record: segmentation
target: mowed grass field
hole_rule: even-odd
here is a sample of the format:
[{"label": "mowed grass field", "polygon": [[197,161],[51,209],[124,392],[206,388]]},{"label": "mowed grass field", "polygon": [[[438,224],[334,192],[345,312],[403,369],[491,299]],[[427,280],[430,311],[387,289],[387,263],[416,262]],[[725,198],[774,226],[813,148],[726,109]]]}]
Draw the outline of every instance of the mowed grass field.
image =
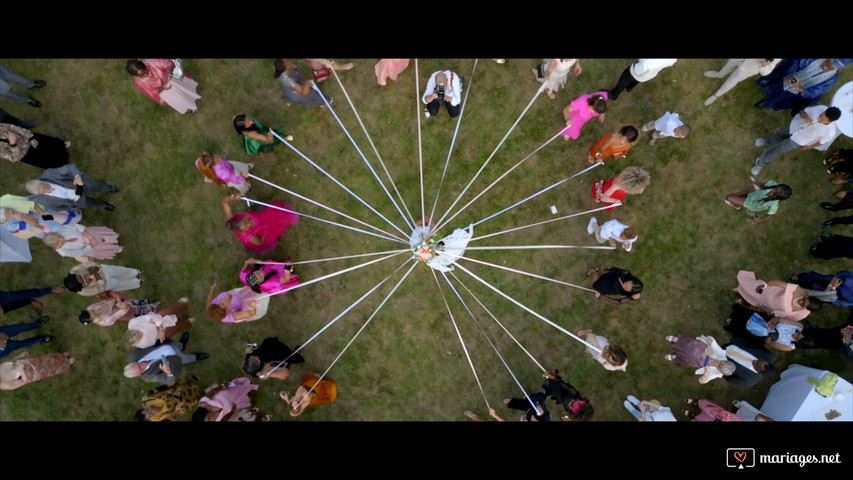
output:
[{"label": "mowed grass field", "polygon": [[[851,259],[816,260],[807,252],[833,214],[817,206],[841,189],[830,183],[822,160],[838,148],[853,148],[853,139],[840,136],[828,151],[792,152],[771,163],[758,178],[791,185],[794,193],[772,220],[756,225],[722,202],[726,194],[750,189],[749,170],[761,150],[752,144],[791,121],[788,111],[757,110],[751,105],[763,97],[753,80],[743,82],[708,108],[701,104],[723,81],[704,77],[703,71],[720,68],[727,59],[685,59],[611,103],[604,122],[588,122],[578,141],[551,140],[563,126],[561,109],[580,95],[612,87],[631,59],[582,59],[583,74],[570,77],[555,101],[539,94],[531,71],[541,59],[511,59],[502,65],[482,59],[414,59],[396,82],[378,87],[373,71],[376,59],[335,59],[356,65],[319,85],[334,109],[288,106],[273,75],[273,59],[184,59],[185,71],[199,82],[199,112],[184,116],[143,96],[124,69],[125,59],[108,59],[2,59],[4,66],[30,78],[47,80],[47,87],[27,91],[43,103],[41,109],[3,99],[2,108],[21,119],[41,122],[34,131],[72,141],[71,160],[91,176],[122,187],[121,193],[101,196],[117,206],[117,211],[85,210],[83,225],[107,225],[120,233],[125,250],[109,263],[145,270],[145,283],[127,298],[154,297],[165,305],[186,295],[195,321],[188,350],[210,352],[210,359],[185,366],[184,375],[196,375],[203,387],[237,377],[246,344],[276,335],[289,346],[304,345],[305,364],[293,366],[290,380],[262,382],[253,402],[277,421],[463,421],[466,408],[486,414],[489,405],[510,420],[519,416],[503,406],[502,399],[541,388],[543,368],[555,368],[594,404],[597,421],[634,422],[621,404],[627,394],[656,399],[680,412],[685,397],[706,397],[726,406],[738,398],[760,406],[768,389],[788,365],[796,363],[832,371],[853,381],[853,366],[840,354],[823,350],[777,352],[776,375],[753,389],[739,389],[719,380],[701,386],[690,368],[666,362],[666,334],[713,335],[722,345],[731,338],[721,325],[737,295],[732,292],[738,270],[751,270],[767,281],[810,269],[829,274],[851,267]],[[193,164],[204,148],[232,160],[256,163],[252,174],[401,237],[410,233],[408,224],[435,209],[437,219],[458,213],[440,234],[481,221],[531,196],[535,197],[474,227],[475,238],[597,208],[589,193],[593,181],[613,177],[629,164],[649,170],[652,185],[611,212],[595,213],[600,222],[615,218],[638,229],[640,237],[632,252],[588,249],[469,250],[470,258],[564,282],[558,283],[469,261],[458,262],[483,282],[458,268],[445,279],[420,263],[409,273],[408,253],[273,297],[267,317],[247,324],[217,324],[206,317],[203,304],[213,281],[226,290],[240,286],[238,269],[251,255],[225,227],[220,201],[229,191],[204,182]],[[130,421],[144,391],[156,386],[122,376],[128,353],[123,327],[82,326],[75,318],[93,299],[68,293],[40,298],[52,320],[37,333],[57,335],[57,341],[29,348],[30,355],[69,350],[78,360],[69,373],[0,393],[0,421]],[[267,260],[303,262],[398,249],[408,246],[304,217],[284,234]],[[566,181],[586,166],[587,149],[604,134],[626,124],[638,125],[675,111],[694,129],[686,139],[661,139],[651,148],[643,137],[627,156]],[[589,213],[473,241],[470,246],[598,245],[586,231]],[[31,239],[33,263],[0,263],[0,286],[6,290],[58,285],[75,263]],[[629,269],[646,284],[642,300],[618,307],[595,299],[592,293],[564,283],[588,287],[587,268],[613,265]],[[466,105],[459,124],[444,111],[425,120],[420,97],[431,72],[448,68],[466,76]],[[236,114],[251,114],[265,124],[294,135],[295,152],[283,144],[264,158],[248,157],[231,123]],[[294,391],[305,372],[324,373],[339,387],[335,403],[310,408],[298,419],[289,417],[278,391]],[[627,372],[607,372],[584,352],[584,346],[547,322],[573,332],[587,327],[623,346],[630,360]],[[264,202],[283,200],[305,214],[360,228],[358,224],[254,179],[247,197]],[[0,193],[25,194],[24,183],[42,172],[37,167],[1,162]],[[296,264],[302,282],[332,274],[377,257]],[[849,311],[827,305],[807,318],[816,327],[838,326]],[[2,315],[2,325],[36,320],[41,313],[26,308]],[[847,68],[820,104],[828,104],[837,87],[853,79],[853,69]],[[829,228],[831,232],[853,236],[850,225]],[[300,58],[294,63],[310,76],[308,65]],[[361,203],[375,208],[403,233]]]}]

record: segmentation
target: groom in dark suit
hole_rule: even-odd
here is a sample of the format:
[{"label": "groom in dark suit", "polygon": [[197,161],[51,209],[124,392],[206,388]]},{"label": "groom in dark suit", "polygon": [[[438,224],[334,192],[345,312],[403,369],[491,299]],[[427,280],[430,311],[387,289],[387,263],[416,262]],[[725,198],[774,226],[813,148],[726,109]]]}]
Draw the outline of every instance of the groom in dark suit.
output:
[{"label": "groom in dark suit", "polygon": [[27,181],[26,189],[35,196],[33,200],[46,208],[54,210],[78,210],[88,207],[102,208],[111,211],[115,210],[115,205],[90,197],[89,194],[95,192],[116,192],[120,191],[119,187],[102,183],[94,180],[73,164],[68,164],[58,168],[46,169],[42,175],[36,180]]}]

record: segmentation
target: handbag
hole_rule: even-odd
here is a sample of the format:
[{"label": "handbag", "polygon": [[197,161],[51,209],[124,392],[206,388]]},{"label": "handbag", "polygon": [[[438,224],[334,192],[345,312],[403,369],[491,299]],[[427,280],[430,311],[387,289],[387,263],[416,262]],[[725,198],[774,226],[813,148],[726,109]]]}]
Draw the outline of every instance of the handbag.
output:
[{"label": "handbag", "polygon": [[746,323],[746,327],[749,332],[757,336],[762,337],[767,337],[770,333],[767,327],[767,323],[758,313],[754,313],[749,318]]},{"label": "handbag", "polygon": [[173,59],[174,67],[171,69],[170,74],[173,78],[180,80],[184,75],[182,63],[181,59]]}]

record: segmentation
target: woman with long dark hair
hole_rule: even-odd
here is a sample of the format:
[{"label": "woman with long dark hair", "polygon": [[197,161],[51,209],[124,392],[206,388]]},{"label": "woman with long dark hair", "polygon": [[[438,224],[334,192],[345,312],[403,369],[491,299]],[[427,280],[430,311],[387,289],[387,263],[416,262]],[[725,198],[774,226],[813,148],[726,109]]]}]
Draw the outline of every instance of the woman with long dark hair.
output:
[{"label": "woman with long dark hair", "polygon": [[[273,134],[273,129],[266,127],[250,115],[241,114],[234,117],[233,121],[233,125],[237,133],[243,136],[244,142],[244,149],[247,155],[261,155],[272,152],[277,144],[282,143],[280,139]],[[293,140],[293,135],[284,135],[282,132],[274,131],[289,142]]]},{"label": "woman with long dark hair", "polygon": [[[746,208],[749,215],[749,222],[756,224],[767,220],[777,212],[780,202],[790,197],[792,193],[791,187],[784,184],[777,184],[774,180],[769,180],[763,184],[757,184],[753,178],[754,191],[746,191],[727,195],[724,202],[736,209]],[[767,212],[762,216],[760,212]]]}]

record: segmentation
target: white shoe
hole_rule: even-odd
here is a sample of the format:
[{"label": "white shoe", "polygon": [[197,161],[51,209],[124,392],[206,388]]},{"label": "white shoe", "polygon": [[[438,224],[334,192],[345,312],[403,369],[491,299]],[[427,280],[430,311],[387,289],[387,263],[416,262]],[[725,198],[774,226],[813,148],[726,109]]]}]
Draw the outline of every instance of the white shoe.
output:
[{"label": "white shoe", "polygon": [[762,169],[762,167],[760,167],[757,165],[756,165],[751,169],[750,173],[754,176],[755,176],[759,175]]},{"label": "white shoe", "polygon": [[182,297],[177,301],[179,302],[186,303],[190,302],[189,301],[188,297]]},{"label": "white shoe", "polygon": [[676,356],[673,354],[669,354],[665,355],[665,357],[666,360],[671,362],[675,360]]},{"label": "white shoe", "polygon": [[756,140],[755,138],[754,145],[757,147],[762,147],[767,146],[767,140],[764,138],[757,138]]},{"label": "white shoe", "polygon": [[715,102],[718,98],[716,95],[713,95],[704,101],[704,105],[707,106]]},{"label": "white shoe", "polygon": [[674,343],[678,341],[678,338],[675,336],[669,335],[671,336],[666,336],[666,340],[672,343]]},{"label": "white shoe", "polygon": [[71,142],[69,141],[65,141],[64,144],[66,149],[70,148],[71,146]]},{"label": "white shoe", "polygon": [[597,226],[597,219],[593,216],[589,221],[588,225],[587,226],[587,230],[588,234],[593,234],[594,232],[595,226]]}]

